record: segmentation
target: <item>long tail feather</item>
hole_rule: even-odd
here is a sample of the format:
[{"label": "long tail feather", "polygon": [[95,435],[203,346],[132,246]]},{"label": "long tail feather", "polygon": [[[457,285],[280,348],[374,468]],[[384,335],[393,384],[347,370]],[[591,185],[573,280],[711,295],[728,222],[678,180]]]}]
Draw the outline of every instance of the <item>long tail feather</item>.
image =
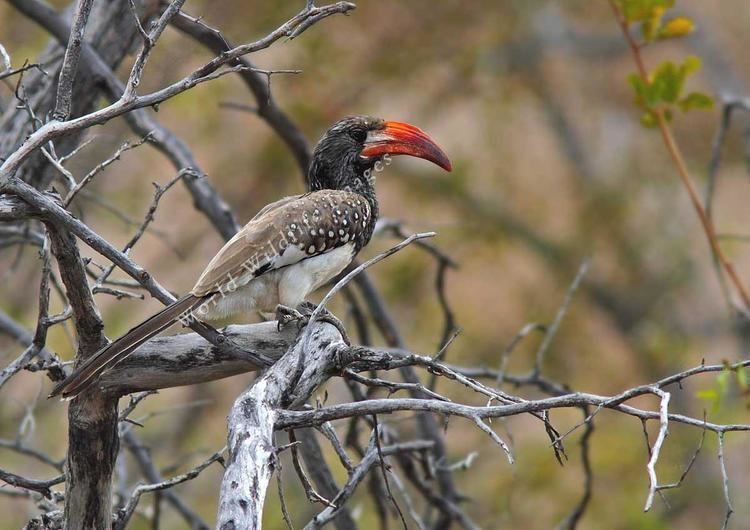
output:
[{"label": "long tail feather", "polygon": [[171,325],[185,313],[194,309],[203,302],[205,298],[187,295],[133,328],[121,337],[95,353],[87,359],[71,374],[63,381],[56,385],[48,397],[53,397],[61,394],[63,399],[72,399],[92,385],[104,371],[110,368],[128,356],[142,344]]}]

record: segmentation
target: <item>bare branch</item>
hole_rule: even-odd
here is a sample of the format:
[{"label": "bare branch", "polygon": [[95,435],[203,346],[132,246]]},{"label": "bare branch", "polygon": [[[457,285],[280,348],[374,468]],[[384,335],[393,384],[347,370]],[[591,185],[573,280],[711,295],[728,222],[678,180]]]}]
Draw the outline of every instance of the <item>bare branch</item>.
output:
[{"label": "bare branch", "polygon": [[20,438],[13,440],[0,439],[0,448],[3,448],[11,450],[23,455],[31,457],[54,468],[59,471],[62,471],[64,461],[55,460],[45,453],[31,447],[26,446]]},{"label": "bare branch", "polygon": [[295,330],[289,329],[279,333],[276,328],[276,321],[249,325],[229,326],[223,330],[223,335],[238,346],[239,350],[221,350],[196,333],[187,333],[151,339],[138,348],[133,354],[103,374],[96,385],[99,390],[108,395],[120,396],[130,393],[196,384],[258,370],[258,365],[242,352],[253,352],[266,358],[279,359],[294,340]]},{"label": "bare branch", "polygon": [[215,462],[223,462],[223,454],[226,448],[223,448],[212,455],[205,461],[188,472],[158,483],[137,486],[125,508],[121,512],[117,521],[113,526],[114,530],[123,530],[125,529],[137,506],[141,496],[145,493],[154,492],[164,490],[193,479],[198,476],[201,472]]},{"label": "bare branch", "polygon": [[[239,75],[252,92],[256,101],[257,106],[253,111],[267,123],[286,144],[296,160],[302,176],[306,180],[310,157],[310,148],[302,132],[274,102],[268,83],[258,73],[251,70],[246,70]],[[171,24],[217,54],[225,53],[233,48],[219,30],[212,28],[203,22],[184,13],[180,14],[172,20]],[[227,64],[240,64],[252,68],[252,64],[245,58],[239,58]]]},{"label": "bare branch", "polygon": [[[163,479],[160,473],[147,450],[132,431],[130,430],[124,432],[122,438],[124,443],[133,456],[137,463],[143,476],[151,483],[162,483]],[[183,518],[192,529],[199,530],[209,530],[208,525],[179,497],[171,490],[166,490],[163,494],[165,498]]]},{"label": "bare branch", "polygon": [[[6,189],[9,181],[22,162],[38,148],[57,137],[104,123],[118,116],[136,109],[153,106],[158,104],[212,78],[214,73],[226,64],[242,56],[267,48],[276,41],[286,36],[296,36],[295,30],[303,30],[319,20],[338,13],[345,13],[355,8],[354,4],[342,1],[335,4],[304,10],[261,39],[252,43],[238,46],[227,52],[223,53],[182,79],[164,88],[143,96],[136,96],[134,91],[148,55],[145,45],[134,65],[123,95],[118,101],[108,106],[78,118],[63,122],[52,121],[42,126],[36,131],[0,165],[0,190]],[[166,23],[176,12],[183,0],[177,0],[170,6],[176,6],[166,11],[156,28],[152,32],[152,37],[160,35]],[[18,186],[13,186],[15,192]]]},{"label": "bare branch", "polygon": [[654,495],[658,488],[658,482],[655,467],[658,461],[662,446],[668,433],[668,416],[669,418],[668,406],[670,398],[670,393],[655,388],[654,393],[660,397],[660,411],[659,420],[660,426],[657,438],[651,451],[651,455],[647,467],[650,485],[648,494],[644,508],[644,511],[648,511],[652,506]]},{"label": "bare branch", "polygon": [[316,491],[312,485],[300,461],[298,450],[298,444],[293,430],[289,430],[290,448],[291,449],[293,465],[298,476],[303,486],[306,495],[309,502],[318,502],[328,506],[334,506],[331,502]]},{"label": "bare branch", "polygon": [[[191,194],[196,207],[206,215],[225,239],[229,239],[239,228],[229,208],[212,187],[187,146],[169,130],[163,126],[144,109],[138,109],[125,114],[125,119],[134,131],[143,137],[148,136],[151,143],[168,157],[178,171],[185,168],[193,168],[196,176],[188,175],[184,180]],[[64,43],[70,30],[66,20],[37,0],[29,0],[18,7],[53,35],[59,42]],[[84,42],[81,62],[105,82],[105,88],[112,102],[119,100],[125,88],[106,62],[100,56],[94,48]]]},{"label": "bare branch", "polygon": [[23,66],[17,69],[12,69],[0,72],[0,80],[2,80],[17,74],[22,74],[28,70],[32,69],[36,69],[41,72],[45,75],[47,75],[42,66],[42,65],[35,63],[25,63]]},{"label": "bare branch", "polygon": [[51,479],[43,481],[33,479],[29,479],[0,469],[0,480],[12,486],[24,489],[42,494],[45,498],[52,498],[52,493],[50,489],[52,486],[63,483],[65,480],[65,475],[60,475]]},{"label": "bare branch", "polygon": [[[163,186],[153,183],[155,190],[154,196],[142,222],[135,233],[123,248],[122,253],[127,255],[133,249],[136,244],[144,234],[151,223],[154,219],[155,214],[162,196],[179,180],[186,174],[192,170],[186,169],[179,172]],[[114,270],[115,265],[113,264],[101,274],[96,283],[95,288],[100,288],[104,282]]]},{"label": "bare branch", "polygon": [[77,72],[85,31],[93,0],[79,0],[73,16],[72,26],[58,82],[56,103],[52,116],[54,120],[65,121],[70,115],[73,83]]},{"label": "bare branch", "polygon": [[[294,347],[268,370],[255,384],[238,397],[229,415],[228,422],[229,459],[222,483],[219,505],[217,527],[260,529],[265,495],[273,469],[273,435],[280,406],[297,407],[304,403],[309,397],[334,371],[332,360],[337,358],[341,348],[345,346],[334,325],[313,323],[307,346],[303,340],[298,339]],[[289,377],[297,372],[297,361],[303,347],[307,348],[305,355],[307,360],[299,377]]]},{"label": "bare branch", "polygon": [[[593,492],[593,472],[591,464],[590,449],[590,440],[594,430],[594,424],[592,420],[585,423],[585,429],[580,441],[582,466],[584,475],[584,490],[580,500],[571,512],[557,527],[561,530],[575,530],[589,503]],[[582,411],[585,417],[589,416],[588,408],[583,407]]]},{"label": "bare branch", "polygon": [[421,440],[412,442],[406,442],[382,447],[379,454],[374,444],[369,448],[364,457],[356,466],[344,486],[333,500],[336,507],[328,507],[316,516],[305,526],[303,530],[312,530],[321,528],[332,520],[351,497],[359,485],[373,466],[378,464],[380,456],[387,457],[399,453],[430,450],[435,445],[430,441]]},{"label": "bare branch", "polygon": [[[277,422],[278,428],[295,428],[319,425],[324,422],[357,416],[377,414],[385,414],[402,411],[413,411],[428,412],[465,417],[469,419],[505,417],[531,412],[539,412],[557,408],[580,407],[587,405],[613,409],[641,419],[660,419],[662,413],[644,410],[622,404],[622,401],[651,392],[641,389],[637,392],[629,391],[610,397],[578,392],[556,397],[504,405],[480,407],[440,401],[408,398],[374,399],[362,402],[334,405],[309,411],[297,411],[287,410],[279,411]],[[710,430],[715,432],[750,431],[750,424],[715,424],[680,414],[668,413],[667,420]]]},{"label": "bare branch", "polygon": [[[157,41],[168,24],[170,20],[176,16],[185,2],[185,0],[173,0],[169,4],[160,17],[154,24],[151,31],[143,40],[143,45],[133,64],[130,74],[123,93],[122,100],[126,101],[135,99],[137,97],[135,91],[140,82],[146,63]],[[140,31],[144,29],[139,25]]]},{"label": "bare branch", "polygon": [[110,165],[119,160],[122,154],[130,150],[138,147],[150,139],[150,133],[145,135],[142,139],[134,143],[126,142],[119,147],[111,156],[98,164],[83,177],[68,193],[63,202],[64,207],[69,206],[72,201],[79,192],[92,181],[94,177]]}]

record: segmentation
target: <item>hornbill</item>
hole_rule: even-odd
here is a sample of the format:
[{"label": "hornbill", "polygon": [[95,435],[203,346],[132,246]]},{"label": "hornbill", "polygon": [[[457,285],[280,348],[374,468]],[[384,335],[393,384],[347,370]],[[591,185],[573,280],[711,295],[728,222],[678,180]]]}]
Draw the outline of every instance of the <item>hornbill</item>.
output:
[{"label": "hornbill", "polygon": [[302,195],[287,197],[266,206],[233,237],[211,260],[189,293],[133,328],[124,335],[88,358],[70,375],[53,389],[49,397],[60,395],[65,399],[72,399],[91,386],[103,372],[125,358],[144,342],[179,320],[187,323],[193,318],[210,321],[253,310],[270,315],[282,308],[295,308],[313,291],[340,273],[370,240],[378,217],[378,202],[374,188],[376,164],[389,155],[409,155],[425,159],[450,172],[451,164],[444,152],[423,131],[409,124],[366,116],[354,116],[341,119],[329,129],[315,147],[308,173],[309,192]]}]

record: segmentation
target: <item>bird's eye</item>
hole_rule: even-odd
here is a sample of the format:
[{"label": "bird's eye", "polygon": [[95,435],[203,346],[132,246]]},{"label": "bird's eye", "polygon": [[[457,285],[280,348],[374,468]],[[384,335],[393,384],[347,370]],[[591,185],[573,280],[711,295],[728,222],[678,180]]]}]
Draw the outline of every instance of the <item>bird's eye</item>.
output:
[{"label": "bird's eye", "polygon": [[361,129],[356,129],[350,132],[351,136],[355,141],[362,143],[366,140],[367,136],[367,132],[365,130]]}]

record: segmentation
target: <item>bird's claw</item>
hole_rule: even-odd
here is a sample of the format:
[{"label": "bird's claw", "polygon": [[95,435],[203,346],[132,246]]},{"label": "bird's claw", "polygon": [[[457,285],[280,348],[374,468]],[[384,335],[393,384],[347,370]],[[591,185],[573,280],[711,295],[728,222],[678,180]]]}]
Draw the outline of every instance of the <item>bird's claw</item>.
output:
[{"label": "bird's claw", "polygon": [[[298,331],[308,325],[310,317],[317,307],[309,302],[302,302],[297,309],[279,304],[276,309],[277,329],[280,332],[293,322],[296,322]],[[317,321],[325,322],[330,324],[337,328],[346,344],[350,346],[351,342],[344,326],[342,322],[329,311],[324,308],[316,318]]]},{"label": "bird's claw", "polygon": [[291,323],[296,322],[298,331],[304,327],[309,322],[309,314],[306,315],[293,308],[279,304],[276,309],[277,331],[281,332]]}]

